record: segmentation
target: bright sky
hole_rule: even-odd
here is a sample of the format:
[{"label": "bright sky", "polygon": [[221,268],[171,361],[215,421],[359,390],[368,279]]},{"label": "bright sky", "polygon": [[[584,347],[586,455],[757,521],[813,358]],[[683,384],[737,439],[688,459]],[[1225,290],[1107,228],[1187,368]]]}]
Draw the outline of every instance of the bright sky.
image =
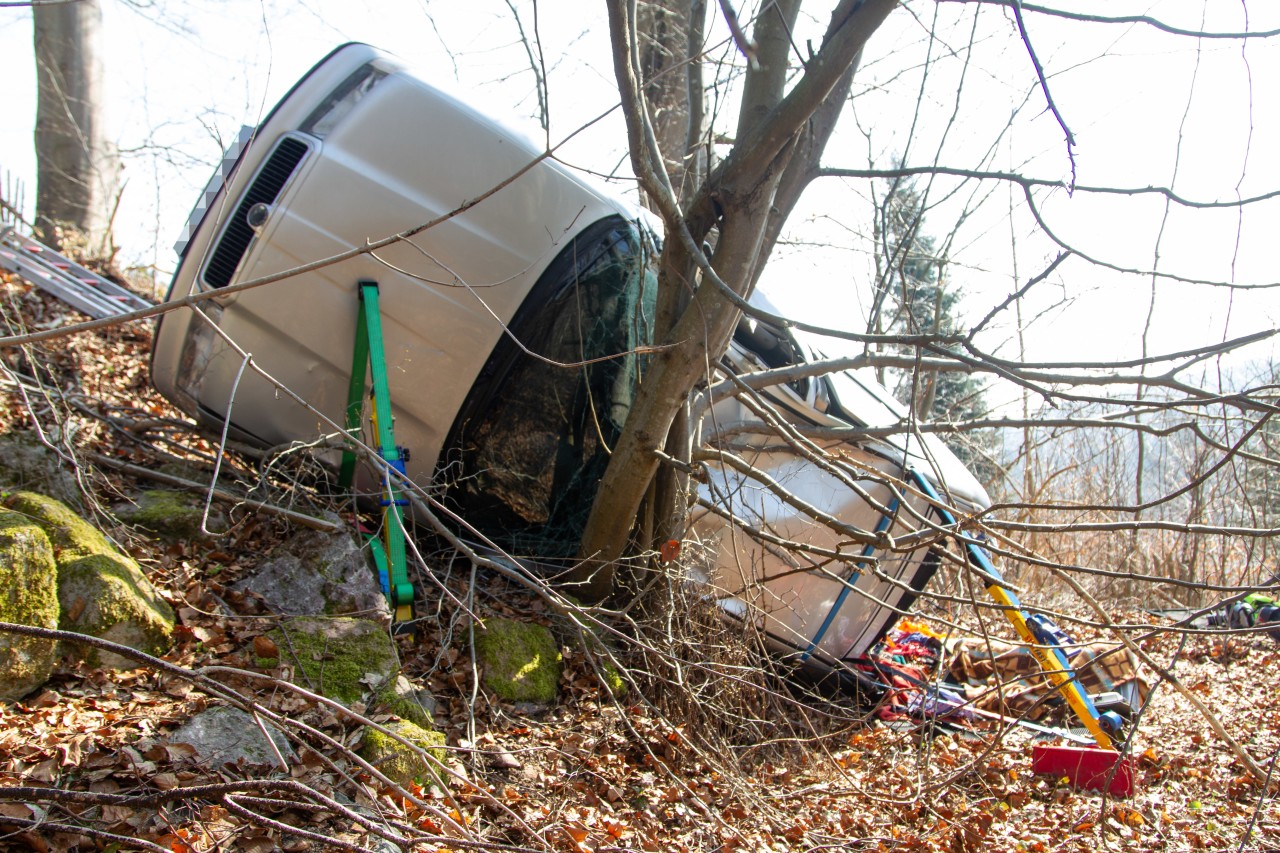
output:
[{"label": "bright sky", "polygon": [[[423,65],[437,81],[452,83],[487,110],[509,120],[531,119],[538,109],[527,58],[506,2],[439,3],[426,0],[262,0],[191,0],[134,7],[120,0],[104,0],[111,123],[128,160],[118,235],[125,261],[156,266],[162,283],[176,260],[170,248],[221,150],[241,124],[254,124],[309,66],[342,41],[366,41]],[[1280,120],[1269,97],[1280,72],[1280,40],[1205,40],[1169,35],[1138,23],[1100,27],[1027,14],[1030,33],[1065,121],[1074,133],[1077,184],[1134,187],[1171,184],[1184,197],[1210,202],[1280,189]],[[854,120],[846,122],[828,150],[826,164],[855,168],[937,164],[1068,180],[1071,168],[1061,130],[1046,108],[1024,48],[1006,11],[973,5],[929,0],[898,10],[873,40],[859,75]],[[1151,352],[1181,350],[1280,324],[1280,291],[1159,283],[1153,307],[1150,277],[1117,275],[1072,258],[1031,294],[1023,318],[1046,312],[1025,337],[1034,359],[1094,359],[1111,354],[1136,355],[1149,309],[1152,316]],[[1119,197],[1041,190],[1036,196],[1054,232],[1097,258],[1125,267],[1164,271],[1244,285],[1280,281],[1269,237],[1280,227],[1280,201],[1210,212],[1170,209],[1157,196]],[[790,307],[816,321],[862,325],[873,267],[868,181],[825,179],[812,190],[768,276],[783,287]],[[1034,228],[1017,188],[937,178],[929,189],[928,232],[944,243],[952,230],[950,280],[967,293],[965,308],[976,319],[1045,267],[1059,250]],[[600,5],[543,0],[538,23],[551,87],[552,139],[558,141],[617,102]],[[26,184],[29,214],[34,193],[34,71],[28,9],[0,8],[0,43],[7,56],[7,120],[0,129],[0,170]],[[1063,6],[1107,15],[1148,14],[1182,28],[1220,30],[1280,28],[1280,4],[1183,0],[1073,2]],[[569,162],[602,173],[625,172],[625,135],[616,112],[578,137],[562,153]],[[1014,357],[1011,313],[982,339],[983,346]],[[796,43],[819,38],[825,19],[806,19]],[[531,10],[521,3],[526,31],[534,30]]]}]

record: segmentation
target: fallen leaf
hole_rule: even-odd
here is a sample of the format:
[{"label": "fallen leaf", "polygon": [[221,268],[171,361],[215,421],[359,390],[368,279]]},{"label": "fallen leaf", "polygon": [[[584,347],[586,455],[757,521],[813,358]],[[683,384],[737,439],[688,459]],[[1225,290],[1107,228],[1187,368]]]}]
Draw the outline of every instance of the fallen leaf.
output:
[{"label": "fallen leaf", "polygon": [[16,802],[0,802],[0,816],[7,817],[25,819],[31,819],[35,816],[31,807],[25,804]]},{"label": "fallen leaf", "polygon": [[563,831],[568,837],[574,849],[583,853],[590,853],[590,848],[587,844],[587,839],[589,835],[588,829],[580,823],[576,822],[565,822],[561,827]]},{"label": "fallen leaf", "polygon": [[102,818],[104,822],[109,825],[126,821],[134,815],[134,809],[125,806],[113,805],[104,805],[102,808]]},{"label": "fallen leaf", "polygon": [[253,647],[256,657],[269,659],[279,657],[279,650],[277,644],[267,636],[260,635],[253,638]]},{"label": "fallen leaf", "polygon": [[499,750],[488,754],[490,762],[494,767],[501,769],[517,770],[522,767],[521,763],[509,751],[503,750]]},{"label": "fallen leaf", "polygon": [[279,847],[271,837],[263,835],[249,837],[242,837],[237,842],[237,849],[245,851],[248,853],[270,853]]},{"label": "fallen leaf", "polygon": [[26,775],[30,779],[41,782],[52,782],[57,778],[58,762],[54,759],[50,759],[37,764],[28,771]]},{"label": "fallen leaf", "polygon": [[77,597],[66,611],[62,615],[64,620],[71,623],[75,623],[83,613],[87,605],[85,599],[81,597]]},{"label": "fallen leaf", "polygon": [[162,790],[170,790],[179,787],[180,783],[175,773],[164,772],[155,774],[151,779],[152,783]]}]

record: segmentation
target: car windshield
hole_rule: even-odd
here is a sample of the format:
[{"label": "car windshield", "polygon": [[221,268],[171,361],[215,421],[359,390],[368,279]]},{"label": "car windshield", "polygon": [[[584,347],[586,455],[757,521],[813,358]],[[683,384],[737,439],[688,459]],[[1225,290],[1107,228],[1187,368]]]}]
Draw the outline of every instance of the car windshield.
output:
[{"label": "car windshield", "polygon": [[611,449],[627,416],[645,361],[635,350],[652,342],[656,286],[653,244],[644,231],[620,217],[611,217],[585,229],[549,266],[509,325],[509,332],[495,348],[452,429],[436,480],[446,483],[447,499],[463,518],[496,543],[517,555],[548,559],[574,556]]}]

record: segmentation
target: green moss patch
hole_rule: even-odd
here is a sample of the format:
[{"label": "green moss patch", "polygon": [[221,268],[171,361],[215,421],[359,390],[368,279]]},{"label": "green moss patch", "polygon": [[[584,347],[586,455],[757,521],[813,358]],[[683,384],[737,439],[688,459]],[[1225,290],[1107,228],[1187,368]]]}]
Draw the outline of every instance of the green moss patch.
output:
[{"label": "green moss patch", "polygon": [[556,642],[550,630],[543,626],[518,622],[513,620],[495,618],[486,621],[486,629],[476,637],[477,656],[484,667],[483,684],[501,698],[511,702],[524,701],[550,705],[556,701],[563,660]]},{"label": "green moss patch", "polygon": [[13,494],[5,503],[7,507],[33,520],[43,528],[53,546],[55,557],[59,563],[92,554],[113,553],[117,550],[99,530],[79,516],[60,501],[37,493],[24,491]]},{"label": "green moss patch", "polygon": [[361,746],[360,755],[376,767],[390,779],[403,787],[414,782],[425,785],[444,778],[443,766],[445,751],[441,748],[445,741],[444,734],[405,720],[387,724],[388,729],[427,752],[426,760],[417,752],[382,732],[371,728],[366,728]]},{"label": "green moss patch", "polygon": [[[118,507],[117,513],[123,520],[163,535],[184,538],[199,538],[205,536],[202,527],[204,512],[203,502],[194,496],[183,492],[168,490],[147,490],[136,496],[136,504]],[[210,523],[217,528],[216,519],[211,516]]]},{"label": "green moss patch", "polygon": [[367,694],[384,686],[398,669],[398,659],[393,641],[382,626],[374,622],[347,618],[299,617],[286,622],[268,634],[276,645],[284,662],[295,666],[298,671],[293,681],[347,705],[359,701]]}]

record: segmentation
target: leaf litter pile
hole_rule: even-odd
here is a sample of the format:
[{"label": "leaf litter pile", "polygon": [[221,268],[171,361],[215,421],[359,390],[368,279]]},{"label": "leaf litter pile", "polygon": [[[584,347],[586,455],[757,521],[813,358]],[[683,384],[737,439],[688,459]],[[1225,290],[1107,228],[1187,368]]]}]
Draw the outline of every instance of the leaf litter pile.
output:
[{"label": "leaf litter pile", "polygon": [[[1184,696],[1159,679],[1131,740],[1139,791],[1127,800],[1074,790],[1065,780],[1030,773],[1031,731],[996,724],[976,730],[885,722],[851,697],[811,692],[775,675],[749,638],[677,592],[646,618],[613,618],[607,643],[626,674],[625,693],[602,676],[601,657],[530,591],[470,564],[426,536],[420,543],[434,579],[417,578],[419,631],[396,636],[403,674],[435,697],[434,722],[445,737],[444,769],[399,786],[378,778],[355,752],[367,728],[397,719],[377,703],[342,706],[321,700],[286,667],[261,667],[275,621],[258,600],[232,589],[289,531],[287,519],[232,507],[226,534],[163,541],[116,524],[102,511],[97,520],[133,553],[178,614],[177,642],[165,658],[130,670],[93,669],[66,660],[44,687],[20,701],[0,705],[0,848],[18,850],[309,851],[313,850],[812,851],[832,849],[922,851],[1263,850],[1280,848],[1276,781],[1254,778]],[[216,441],[200,435],[151,390],[146,375],[148,325],[93,331],[3,352],[5,389],[0,404],[4,433],[39,432],[46,443],[76,461],[85,496],[102,508],[150,484],[111,468],[110,459],[154,470],[176,463],[210,472],[218,459]],[[1280,743],[1280,647],[1264,634],[1154,634],[1141,645],[1212,711],[1228,734],[1270,775]],[[500,616],[549,625],[560,639],[565,664],[556,703],[505,703],[481,686],[472,649],[475,622]],[[212,765],[170,735],[195,713],[234,703],[289,737],[288,757]],[[262,500],[314,515],[336,510],[354,524],[350,511],[316,485],[324,479],[304,461],[279,466],[227,451],[218,486],[237,481]],[[78,319],[72,311],[14,281],[5,281],[3,299],[10,332],[49,328]]]}]

